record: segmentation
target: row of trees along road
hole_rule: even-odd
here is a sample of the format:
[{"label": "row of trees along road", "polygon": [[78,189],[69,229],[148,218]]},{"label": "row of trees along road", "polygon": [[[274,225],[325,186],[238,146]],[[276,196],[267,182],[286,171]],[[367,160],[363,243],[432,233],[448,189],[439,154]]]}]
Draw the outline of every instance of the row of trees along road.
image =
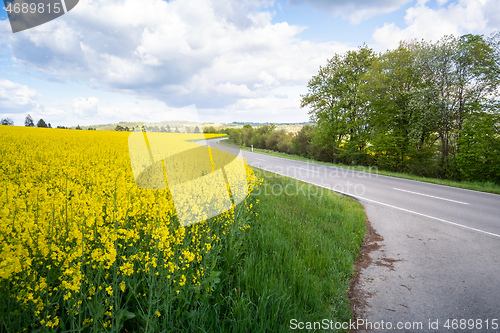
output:
[{"label": "row of trees along road", "polygon": [[296,154],[315,159],[337,163],[375,166],[385,170],[406,172],[424,176],[464,180],[474,180],[500,182],[500,123],[498,93],[500,78],[500,33],[496,33],[488,38],[476,35],[465,35],[459,38],[447,36],[434,43],[423,41],[411,41],[401,42],[398,48],[377,55],[368,46],[333,56],[308,83],[308,93],[302,96],[301,106],[309,109],[312,125],[306,125],[294,136],[275,130],[274,126],[264,126],[254,129],[248,125],[241,129],[228,129],[229,139],[235,143]]},{"label": "row of trees along road", "polygon": [[397,49],[377,55],[367,47],[334,56],[308,83],[308,93],[302,97],[301,106],[308,107],[311,119],[316,125],[311,143],[319,148],[331,161],[350,164],[375,165],[384,169],[437,177],[473,180],[488,180],[500,183],[500,125],[498,95],[500,75],[500,36],[498,32],[487,39],[477,35],[465,35],[459,38],[447,36],[435,43],[420,41],[401,42]]}]

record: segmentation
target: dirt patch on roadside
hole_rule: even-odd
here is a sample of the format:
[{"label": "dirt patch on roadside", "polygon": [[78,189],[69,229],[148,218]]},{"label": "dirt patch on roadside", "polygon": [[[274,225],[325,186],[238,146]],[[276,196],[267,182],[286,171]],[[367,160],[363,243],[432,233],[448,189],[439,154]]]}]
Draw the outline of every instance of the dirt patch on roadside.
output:
[{"label": "dirt patch on roadside", "polygon": [[[356,268],[351,282],[349,296],[353,313],[353,320],[355,321],[359,318],[363,318],[368,304],[366,300],[372,296],[372,294],[362,290],[362,286],[360,284],[360,271],[372,265],[372,260],[370,256],[370,253],[381,248],[380,242],[384,240],[383,237],[376,232],[367,217],[366,232],[363,243],[360,249],[360,254],[355,264]],[[375,264],[389,265],[393,264],[393,262],[381,263],[377,261]]]},{"label": "dirt patch on roadside", "polygon": [[387,258],[383,258],[381,259],[376,261],[374,265],[386,267],[390,269],[392,271],[394,271],[394,263],[402,260],[396,259]]}]

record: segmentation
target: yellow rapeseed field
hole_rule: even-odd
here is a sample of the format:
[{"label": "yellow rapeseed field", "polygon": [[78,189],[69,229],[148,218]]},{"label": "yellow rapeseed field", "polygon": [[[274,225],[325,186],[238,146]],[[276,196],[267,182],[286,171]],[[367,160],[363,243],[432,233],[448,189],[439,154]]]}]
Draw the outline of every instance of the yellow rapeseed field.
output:
[{"label": "yellow rapeseed field", "polygon": [[[131,165],[128,144],[129,132],[87,131],[0,126],[0,331],[30,331],[41,328],[57,331],[119,331],[127,320],[136,320],[145,332],[168,322],[168,314],[175,312],[172,306],[190,298],[189,302],[210,292],[215,280],[210,271],[217,260],[216,246],[235,225],[235,206],[212,219],[186,226],[179,222],[171,193],[168,189],[145,189],[137,186]],[[203,134],[169,134],[178,146],[189,144],[186,140],[203,139]],[[259,181],[247,166],[248,197]],[[244,200],[245,211],[251,210],[251,203]],[[237,230],[244,230],[247,225],[239,225]]]}]

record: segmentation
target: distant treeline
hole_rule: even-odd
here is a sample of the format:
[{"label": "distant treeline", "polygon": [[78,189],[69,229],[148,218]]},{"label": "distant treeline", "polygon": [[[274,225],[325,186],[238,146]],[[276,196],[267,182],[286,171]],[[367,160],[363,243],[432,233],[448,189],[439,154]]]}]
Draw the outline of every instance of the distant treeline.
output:
[{"label": "distant treeline", "polygon": [[246,124],[250,125],[254,127],[258,126],[271,125],[278,125],[276,126],[283,125],[290,125],[295,124],[304,125],[309,124],[309,122],[293,123],[279,123],[261,122],[236,122],[236,121],[226,125],[246,125]]},{"label": "distant treeline", "polygon": [[459,38],[448,36],[434,43],[423,41],[401,42],[397,49],[378,54],[366,47],[333,56],[308,83],[308,93],[302,96],[301,106],[309,109],[310,119],[315,125],[306,125],[295,136],[276,130],[271,124],[254,129],[250,126],[229,130],[229,139],[234,143],[279,151],[336,163],[377,166],[381,169],[415,174],[423,176],[462,180],[500,182],[500,119],[498,93],[500,78],[500,33],[496,33],[488,38],[476,35],[465,35]]}]

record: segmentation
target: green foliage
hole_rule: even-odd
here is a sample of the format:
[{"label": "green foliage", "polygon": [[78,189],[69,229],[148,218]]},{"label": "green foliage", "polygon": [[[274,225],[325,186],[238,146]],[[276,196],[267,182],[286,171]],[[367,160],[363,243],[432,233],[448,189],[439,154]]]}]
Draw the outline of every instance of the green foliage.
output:
[{"label": "green foliage", "polygon": [[[302,107],[308,106],[312,121],[317,124],[312,138],[295,140],[294,151],[303,156],[312,156],[305,150],[306,142],[311,142],[316,149],[315,158],[348,164],[373,165],[388,170],[411,173],[427,177],[485,179],[464,161],[462,156],[482,154],[481,159],[486,163],[494,164],[497,160],[490,154],[475,150],[463,137],[470,138],[475,122],[483,118],[471,115],[495,112],[493,107],[500,83],[500,33],[496,33],[487,40],[480,35],[446,36],[434,44],[423,41],[401,42],[399,47],[376,56],[367,48],[336,55],[308,82],[309,93],[302,97]],[[483,140],[493,140],[491,135]]]},{"label": "green foliage", "polygon": [[309,93],[302,97],[301,106],[310,108],[311,121],[315,123],[318,128],[315,141],[319,148],[331,151],[334,163],[338,160],[341,144],[347,140],[351,141],[356,149],[362,152],[367,142],[368,137],[366,129],[368,122],[367,116],[368,104],[359,88],[362,83],[362,78],[369,69],[374,58],[373,51],[365,46],[355,51],[349,51],[341,55],[336,55],[330,59],[325,67],[320,67],[319,73],[308,82]]},{"label": "green foliage", "polygon": [[396,50],[390,51],[376,59],[370,69],[365,76],[366,84],[363,85],[362,89],[371,106],[370,117],[370,123],[373,129],[371,142],[375,153],[375,162],[380,166],[391,170],[403,172],[407,171],[410,160],[414,159],[419,150],[419,144],[426,141],[425,135],[430,133],[420,131],[418,111],[412,103],[416,91],[420,90],[423,74],[416,61],[416,51],[421,45],[416,43],[401,43]]},{"label": "green foliage", "polygon": [[0,125],[5,125],[12,126],[14,125],[14,121],[12,119],[8,118],[5,118],[0,121]]},{"label": "green foliage", "polygon": [[228,242],[221,252],[219,283],[213,293],[215,297],[202,307],[204,311],[183,331],[228,332],[290,332],[290,319],[305,318],[309,321],[319,321],[325,318],[341,322],[351,320],[352,314],[347,293],[354,270],[354,262],[359,252],[365,230],[366,216],[362,207],[356,202],[325,189],[277,175],[271,176],[262,174],[264,182],[253,196],[254,200],[259,200],[255,211],[258,215],[247,221],[251,227],[246,231],[245,237],[234,243]]},{"label": "green foliage", "polygon": [[206,126],[208,127],[203,127],[203,133],[209,133],[213,134],[218,133],[217,129],[215,127],[211,126]]},{"label": "green foliage", "polygon": [[381,169],[414,174],[418,176],[448,179],[486,180],[499,182],[495,167],[478,170],[478,165],[499,165],[494,149],[498,135],[492,130],[499,127],[490,118],[497,113],[496,102],[500,80],[500,31],[488,39],[478,35],[465,35],[461,37],[446,36],[435,43],[410,41],[400,43],[398,48],[375,56],[371,50],[365,47],[333,56],[308,83],[309,92],[302,97],[301,106],[308,107],[312,125],[306,125],[293,137],[268,125],[255,128],[247,124],[241,129],[228,129],[230,141],[239,145],[288,153],[318,160],[351,165],[376,166]]},{"label": "green foliage", "polygon": [[269,133],[266,138],[266,145],[267,149],[273,150],[286,153],[292,153],[292,138],[285,130],[281,129],[282,130],[275,130]]},{"label": "green foliage", "polygon": [[464,122],[464,127],[458,140],[461,149],[456,155],[454,162],[462,179],[469,180],[492,181],[500,185],[500,114],[485,114],[470,115]]},{"label": "green foliage", "polygon": [[42,128],[47,128],[48,126],[44,120],[42,119],[40,119],[37,123],[37,127]]},{"label": "green foliage", "polygon": [[30,114],[28,114],[25,119],[25,126],[28,127],[34,127],[35,125],[33,120]]},{"label": "green foliage", "polygon": [[246,125],[239,129],[231,128],[227,129],[229,141],[235,144],[250,147],[268,149],[291,154],[295,153],[293,146],[293,138],[291,134],[287,133],[284,129],[276,130],[276,126],[271,124],[262,126],[255,129],[250,125]]},{"label": "green foliage", "polygon": [[238,145],[242,145],[242,130],[240,129],[228,129],[228,140],[233,143]]},{"label": "green foliage", "polygon": [[[124,127],[120,125],[117,125],[114,130],[117,131],[129,131],[129,128],[127,127],[128,126]],[[150,129],[146,128],[146,130],[152,131]],[[78,130],[79,125],[77,128]]]},{"label": "green foliage", "polygon": [[315,155],[313,146],[312,141],[314,137],[314,127],[311,125],[304,125],[293,140],[293,149],[296,154],[306,157],[311,158]]}]

